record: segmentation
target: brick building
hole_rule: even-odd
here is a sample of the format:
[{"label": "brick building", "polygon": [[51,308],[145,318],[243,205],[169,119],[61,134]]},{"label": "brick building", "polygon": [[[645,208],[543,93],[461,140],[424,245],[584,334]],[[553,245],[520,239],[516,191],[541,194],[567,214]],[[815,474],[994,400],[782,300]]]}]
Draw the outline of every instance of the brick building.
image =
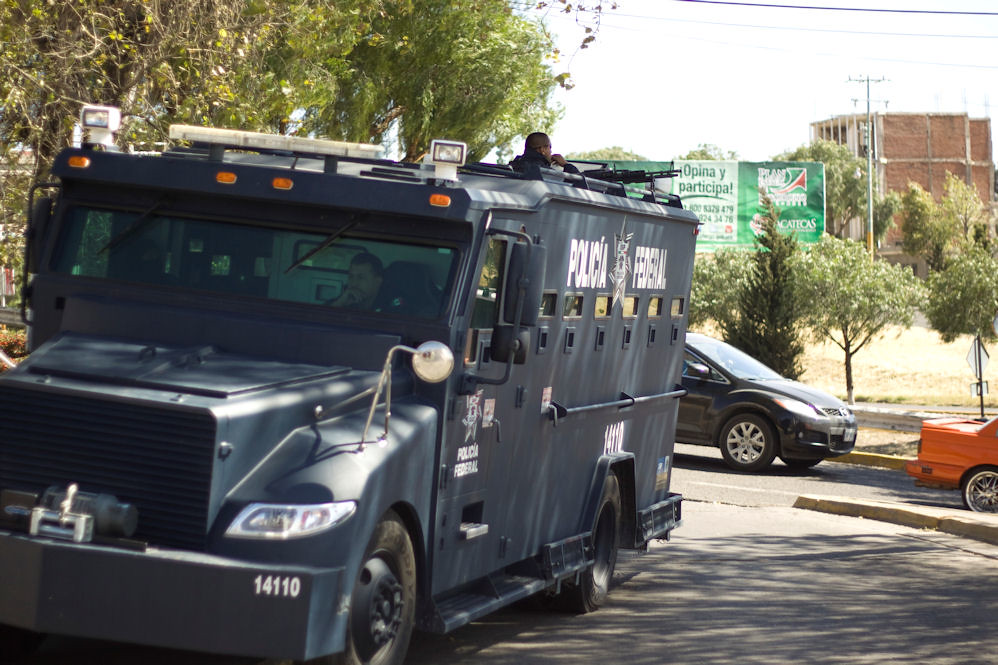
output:
[{"label": "brick building", "polygon": [[[993,162],[990,118],[972,118],[965,114],[939,113],[876,113],[871,116],[873,128],[873,160],[880,191],[906,191],[909,182],[916,182],[937,199],[942,198],[947,171],[957,175],[969,184],[976,185],[979,196],[986,202],[993,202],[995,195],[995,166]],[[848,146],[855,155],[866,159],[866,127],[867,117],[864,113],[837,117],[811,123],[811,138],[831,140]],[[924,265],[918,266],[913,258],[901,255],[900,244],[902,235],[899,228],[892,228],[880,248],[880,254],[889,260],[911,264],[918,275],[925,276]],[[866,240],[866,218],[853,220],[849,226],[848,237]]]}]

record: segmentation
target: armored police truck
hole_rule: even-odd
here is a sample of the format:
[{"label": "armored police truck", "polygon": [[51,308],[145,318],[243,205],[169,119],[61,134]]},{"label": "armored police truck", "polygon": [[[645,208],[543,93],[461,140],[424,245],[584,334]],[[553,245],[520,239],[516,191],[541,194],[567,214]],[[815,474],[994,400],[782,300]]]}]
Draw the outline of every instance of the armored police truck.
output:
[{"label": "armored police truck", "polygon": [[0,626],[8,651],[49,633],[252,657],[359,663],[400,663],[414,629],[445,633],[529,595],[578,613],[595,610],[605,599],[619,548],[642,548],[681,524],[681,497],[669,490],[686,314],[698,221],[677,198],[658,194],[652,182],[626,188],[611,170],[570,174],[536,167],[521,174],[500,165],[466,164],[464,144],[436,140],[422,165],[386,161],[373,146],[187,126],[170,128],[174,146],[160,154],[129,154],[113,148],[116,109],[96,106],[82,115],[90,140],[59,155],[52,170],[57,180],[32,191],[27,259],[32,278],[25,286],[31,356],[0,378]]}]

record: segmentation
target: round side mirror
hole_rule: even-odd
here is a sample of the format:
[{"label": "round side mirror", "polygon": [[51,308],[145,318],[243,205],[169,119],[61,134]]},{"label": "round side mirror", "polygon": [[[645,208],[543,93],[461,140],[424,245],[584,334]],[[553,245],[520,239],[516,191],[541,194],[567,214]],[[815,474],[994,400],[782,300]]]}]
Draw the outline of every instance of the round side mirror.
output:
[{"label": "round side mirror", "polygon": [[438,341],[428,341],[419,345],[412,359],[412,364],[417,377],[428,383],[438,383],[449,377],[454,367],[454,355],[448,346]]}]

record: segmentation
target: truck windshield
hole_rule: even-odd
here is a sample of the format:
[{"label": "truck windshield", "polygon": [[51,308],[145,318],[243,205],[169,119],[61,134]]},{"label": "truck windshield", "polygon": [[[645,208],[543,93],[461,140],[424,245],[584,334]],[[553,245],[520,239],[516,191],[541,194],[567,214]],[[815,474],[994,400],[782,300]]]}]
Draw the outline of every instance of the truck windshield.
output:
[{"label": "truck windshield", "polygon": [[128,212],[77,206],[67,214],[53,268],[55,272],[69,275],[287,301],[373,311],[430,319],[441,315],[458,256],[457,248],[420,242],[361,238],[335,233],[308,232],[160,215],[153,211]]}]

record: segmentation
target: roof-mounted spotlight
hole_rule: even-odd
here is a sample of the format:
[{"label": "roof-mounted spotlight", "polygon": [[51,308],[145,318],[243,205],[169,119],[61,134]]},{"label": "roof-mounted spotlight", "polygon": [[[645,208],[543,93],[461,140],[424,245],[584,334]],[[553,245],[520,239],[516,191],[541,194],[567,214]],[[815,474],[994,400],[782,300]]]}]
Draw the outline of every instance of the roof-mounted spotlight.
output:
[{"label": "roof-mounted spotlight", "polygon": [[121,118],[120,111],[117,107],[89,105],[83,107],[80,118],[81,125],[84,131],[89,133],[89,145],[100,145],[110,148],[114,145],[114,133],[120,128]]},{"label": "roof-mounted spotlight", "polygon": [[457,169],[465,163],[467,152],[467,145],[463,142],[440,140],[431,140],[430,150],[423,162],[434,165],[436,179],[457,181]]}]

